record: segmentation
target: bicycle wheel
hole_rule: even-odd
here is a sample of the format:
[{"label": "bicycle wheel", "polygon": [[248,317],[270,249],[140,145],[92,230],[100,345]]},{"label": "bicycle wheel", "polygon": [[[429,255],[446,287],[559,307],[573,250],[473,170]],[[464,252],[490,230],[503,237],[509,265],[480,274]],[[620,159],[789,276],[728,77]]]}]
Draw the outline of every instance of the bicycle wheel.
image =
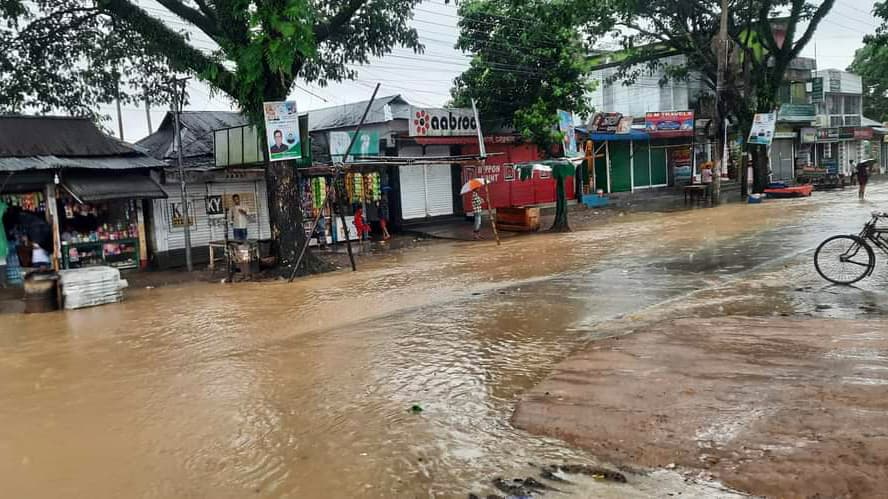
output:
[{"label": "bicycle wheel", "polygon": [[870,246],[860,237],[852,235],[841,235],[831,237],[822,242],[815,252],[814,261],[817,272],[825,279],[833,283],[843,285],[849,285],[859,281],[870,274],[875,264],[875,255]]}]

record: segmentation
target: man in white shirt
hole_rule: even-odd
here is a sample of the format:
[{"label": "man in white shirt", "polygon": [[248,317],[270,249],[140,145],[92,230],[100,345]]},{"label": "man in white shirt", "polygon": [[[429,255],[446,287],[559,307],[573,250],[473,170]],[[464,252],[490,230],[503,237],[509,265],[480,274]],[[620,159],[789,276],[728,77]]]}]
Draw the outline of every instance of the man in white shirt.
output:
[{"label": "man in white shirt", "polygon": [[229,218],[233,228],[233,238],[236,240],[246,240],[247,236],[248,214],[245,208],[241,204],[239,195],[235,194],[232,197],[233,205],[229,212]]}]

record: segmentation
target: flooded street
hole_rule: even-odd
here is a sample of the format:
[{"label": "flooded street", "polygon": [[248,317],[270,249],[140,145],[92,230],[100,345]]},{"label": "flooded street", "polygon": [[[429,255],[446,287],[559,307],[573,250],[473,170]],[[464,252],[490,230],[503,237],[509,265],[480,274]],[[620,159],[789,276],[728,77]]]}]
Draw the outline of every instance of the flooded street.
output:
[{"label": "flooded street", "polygon": [[[529,476],[528,463],[595,463],[594,455],[514,428],[509,421],[518,397],[542,380],[561,359],[603,334],[603,326],[654,306],[678,311],[703,288],[744,285],[745,280],[795,264],[801,284],[788,283],[786,294],[745,293],[744,298],[712,303],[721,312],[765,315],[807,313],[830,317],[884,314],[885,261],[879,254],[877,272],[857,288],[834,290],[814,274],[810,251],[828,235],[859,231],[873,209],[888,209],[888,186],[871,186],[869,203],[859,203],[853,191],[817,193],[811,198],[668,213],[628,214],[566,234],[543,234],[495,243],[440,243],[366,261],[356,273],[341,272],[287,283],[205,284],[130,291],[123,304],[44,315],[0,315],[0,473],[5,497],[466,497],[470,492],[493,493],[489,481],[496,476]],[[670,478],[654,476],[595,492],[596,496],[645,497],[672,488]],[[792,290],[800,286],[813,287],[804,297]],[[699,497],[714,497],[717,489],[703,489]],[[857,305],[873,302],[864,312]]]}]

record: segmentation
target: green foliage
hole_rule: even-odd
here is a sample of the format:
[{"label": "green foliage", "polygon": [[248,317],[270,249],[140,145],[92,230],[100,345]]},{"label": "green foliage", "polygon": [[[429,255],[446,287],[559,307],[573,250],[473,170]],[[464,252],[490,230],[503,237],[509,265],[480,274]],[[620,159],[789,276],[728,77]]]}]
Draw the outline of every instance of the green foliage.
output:
[{"label": "green foliage", "polygon": [[146,97],[155,105],[170,101],[165,89],[171,76],[189,74],[207,83],[215,91],[226,95],[258,122],[262,100],[285,99],[297,77],[322,85],[355,77],[355,71],[349,65],[367,63],[370,57],[383,55],[398,45],[421,50],[416,31],[408,26],[416,0],[156,0],[167,10],[130,0],[0,0],[0,45],[9,48],[0,53],[0,111],[58,111],[93,115],[97,104],[111,101],[118,95],[117,79],[122,74],[121,101],[135,103]]},{"label": "green foliage", "polygon": [[[631,81],[640,75],[655,69],[664,69],[668,78],[687,76],[688,71],[699,72],[712,93],[716,90],[718,60],[716,48],[721,9],[719,0],[595,0],[591,2],[594,20],[586,25],[588,35],[595,41],[616,38],[629,56],[622,58],[615,80]],[[729,5],[728,34],[730,69],[726,72],[724,92],[720,104],[721,113],[732,118],[747,130],[755,112],[771,112],[776,107],[778,94],[790,62],[798,56],[810,40],[822,19],[832,8],[835,0],[825,0],[816,4],[805,0],[730,0]],[[785,29],[785,41],[780,42],[773,27],[779,24]],[[663,55],[683,55],[685,60],[679,64]],[[778,20],[775,15],[778,11],[784,15]]]},{"label": "green foliage", "polygon": [[882,22],[875,35],[864,37],[864,47],[856,51],[854,59],[849,69],[862,77],[864,88],[864,116],[884,122],[888,120],[888,2],[880,2],[875,5],[874,13]]},{"label": "green foliage", "polygon": [[476,101],[484,126],[488,129],[503,125],[512,125],[528,139],[548,151],[551,145],[560,142],[562,135],[555,130],[558,109],[570,110],[583,117],[591,112],[586,95],[594,87],[586,77],[589,66],[586,56],[586,45],[581,38],[579,28],[583,21],[584,2],[573,0],[470,0],[460,3],[459,39],[456,47],[472,54],[471,66],[454,81],[452,105],[468,106],[473,97]]}]

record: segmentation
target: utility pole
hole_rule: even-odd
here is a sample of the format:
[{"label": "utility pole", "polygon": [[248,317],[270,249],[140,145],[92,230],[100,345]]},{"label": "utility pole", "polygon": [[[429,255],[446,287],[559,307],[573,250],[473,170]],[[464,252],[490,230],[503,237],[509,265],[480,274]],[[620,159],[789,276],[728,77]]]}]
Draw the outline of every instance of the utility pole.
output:
[{"label": "utility pole", "polygon": [[150,105],[148,95],[148,91],[147,86],[144,90],[143,99],[145,109],[147,124],[148,132],[149,136],[152,132],[152,124],[150,110]]},{"label": "utility pole", "polygon": [[717,64],[716,105],[715,109],[717,129],[717,138],[719,158],[718,162],[719,166],[714,173],[711,189],[712,205],[719,205],[721,173],[727,166],[727,114],[720,111],[720,106],[724,101],[723,96],[726,77],[728,52],[728,16],[729,0],[721,0],[720,28],[718,38],[717,55],[718,59]]},{"label": "utility pole", "polygon": [[124,131],[122,119],[122,110],[120,98],[120,78],[117,74],[116,83],[115,95],[116,99],[116,111],[118,123],[119,135],[120,140],[123,141],[124,139]]},{"label": "utility pole", "polygon": [[178,168],[180,183],[180,190],[183,209],[184,235],[186,263],[187,272],[193,271],[189,210],[183,159],[180,119],[180,113],[183,105],[187,81],[191,78],[187,78],[173,79],[171,83],[172,94],[171,105],[174,117],[175,137],[175,142],[177,153]]}]

